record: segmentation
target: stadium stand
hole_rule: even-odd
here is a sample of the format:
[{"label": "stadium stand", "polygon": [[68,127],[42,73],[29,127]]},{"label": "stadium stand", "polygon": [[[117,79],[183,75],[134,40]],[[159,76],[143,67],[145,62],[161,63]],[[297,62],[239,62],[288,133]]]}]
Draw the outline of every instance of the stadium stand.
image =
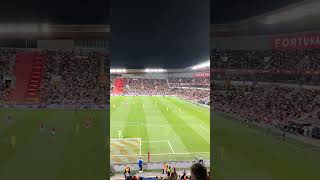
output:
[{"label": "stadium stand", "polygon": [[[169,95],[174,95],[182,98],[201,103],[209,105],[210,89],[209,90],[210,83],[209,77],[203,78],[199,78],[195,77],[193,78],[178,78],[156,79],[148,79],[140,78],[142,79],[130,78],[121,78],[121,90],[124,85],[124,89],[120,91],[123,92],[122,95],[150,95],[148,96],[156,95],[160,96]],[[116,78],[113,82],[114,89],[113,91],[116,95],[120,93],[119,89],[119,84],[120,78]]]},{"label": "stadium stand", "polygon": [[319,76],[318,76],[320,68],[318,61],[320,53],[319,49],[304,49],[302,50],[213,50],[211,58],[214,77],[214,90],[212,93],[212,101],[216,111],[232,113],[238,115],[243,119],[260,123],[269,124],[284,131],[309,137],[320,138],[319,123],[320,125],[320,111],[319,113],[320,101]]},{"label": "stadium stand", "polygon": [[41,81],[44,69],[44,64],[46,60],[45,56],[39,52],[21,52],[16,54],[15,66],[14,67],[13,72],[13,76],[14,76],[16,80],[15,87],[11,94],[10,95],[10,99],[13,101],[18,102],[31,101],[36,99],[39,95],[39,90],[41,85]]},{"label": "stadium stand", "polygon": [[211,59],[215,59],[212,62],[212,66],[217,69],[253,69],[272,70],[307,71],[313,71],[320,70],[320,66],[318,62],[318,59],[320,55],[320,49],[304,49],[302,50],[247,50],[231,50],[219,51],[213,50],[211,53]]},{"label": "stadium stand", "polygon": [[15,62],[15,58],[16,50],[14,49],[0,49],[0,78],[0,100],[5,100],[8,98],[9,90],[5,81],[5,77],[8,76]]},{"label": "stadium stand", "polygon": [[[109,95],[109,75],[108,71],[109,63],[108,54],[91,50],[68,51],[54,50],[44,50],[34,49],[30,50],[22,49],[0,49],[1,56],[0,61],[1,66],[0,73],[2,79],[0,82],[0,96],[2,101],[5,100],[4,104],[40,104],[44,106],[53,104],[57,105],[61,104],[76,105],[103,105],[107,104]],[[10,81],[9,85],[6,80]]]},{"label": "stadium stand", "polygon": [[[224,145],[218,142],[213,143],[216,148],[215,152],[219,152],[221,146],[221,155],[225,149],[229,149],[230,162],[222,161],[223,169],[218,162],[214,168],[220,171],[216,174],[218,179],[245,179],[249,177],[253,179],[265,178],[280,169],[277,165],[286,162],[286,167],[293,167],[293,164],[300,164],[289,162],[297,156],[306,157],[296,150],[295,155],[290,154],[293,148],[301,144],[300,149],[314,148],[307,153],[317,152],[320,126],[319,107],[320,103],[319,74],[319,24],[317,20],[320,14],[311,12],[308,7],[316,7],[320,3],[312,0],[308,1],[291,2],[288,6],[282,5],[271,10],[267,10],[261,14],[257,13],[247,19],[241,19],[220,24],[211,24],[211,63],[212,87],[211,96],[212,108],[219,125],[215,126],[215,133],[221,135],[219,139]],[[246,157],[251,168],[240,167],[234,163],[236,159],[240,158],[250,150],[250,157]],[[303,167],[299,166],[298,174],[284,173],[275,176],[281,176],[285,179],[300,179],[296,176],[301,173]],[[253,174],[252,167],[261,168],[263,173]],[[286,150],[281,152],[281,144],[292,145]],[[311,165],[310,160],[302,158],[302,163]],[[234,136],[224,137],[224,133],[235,134]],[[233,168],[242,173],[230,173]],[[271,162],[269,168],[263,168],[263,166]],[[231,152],[236,143],[238,148]],[[281,143],[269,145],[273,141]],[[232,146],[226,147],[229,141]],[[312,168],[307,167],[306,173]],[[260,148],[255,155],[254,151]],[[276,153],[278,158],[273,158]],[[243,10],[239,7],[239,13]]]},{"label": "stadium stand", "polygon": [[115,87],[113,91],[114,91],[115,94],[121,94],[123,91],[124,82],[125,83],[123,78],[115,78],[114,83],[114,87]]}]

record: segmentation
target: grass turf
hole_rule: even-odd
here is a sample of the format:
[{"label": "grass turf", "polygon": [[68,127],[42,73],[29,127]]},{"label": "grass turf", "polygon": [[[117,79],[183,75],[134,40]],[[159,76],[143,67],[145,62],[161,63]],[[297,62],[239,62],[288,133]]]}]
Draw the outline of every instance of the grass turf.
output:
[{"label": "grass turf", "polygon": [[[43,180],[100,180],[106,178],[107,160],[107,155],[104,140],[106,122],[109,116],[108,110],[80,110],[76,113],[70,110],[28,110],[6,109],[0,109],[0,179],[7,180],[18,180],[22,179]],[[39,125],[43,122],[47,128],[56,128],[56,136],[51,136],[47,129],[41,133]],[[90,117],[94,119],[91,127],[87,128],[84,127],[84,121]],[[11,137],[16,136],[16,147],[13,149],[10,145],[12,142]],[[8,122],[8,115],[12,115],[12,120]]]},{"label": "grass turf", "polygon": [[213,151],[214,159],[212,160],[215,177],[215,179],[224,180],[246,180],[250,179],[269,180],[281,180],[288,179],[292,180],[311,179],[320,179],[320,173],[319,169],[320,165],[320,151],[319,149],[303,143],[287,138],[284,142],[280,135],[274,134],[267,135],[266,131],[262,129],[254,127],[249,127],[235,118],[225,114],[213,112],[211,115],[213,119]]},{"label": "grass turf", "polygon": [[[141,138],[142,144],[141,149],[141,153],[145,161],[147,160],[147,153],[150,152],[151,162],[157,162],[181,160],[193,161],[196,154],[205,159],[210,158],[210,114],[209,109],[174,97],[159,97],[143,96],[135,97],[115,96],[111,97],[110,116],[111,124],[110,135],[112,139],[118,138],[118,131],[121,130],[123,138]],[[140,152],[134,151],[129,147],[122,149],[115,147],[111,144],[111,163],[119,164],[131,162],[135,163]]]}]

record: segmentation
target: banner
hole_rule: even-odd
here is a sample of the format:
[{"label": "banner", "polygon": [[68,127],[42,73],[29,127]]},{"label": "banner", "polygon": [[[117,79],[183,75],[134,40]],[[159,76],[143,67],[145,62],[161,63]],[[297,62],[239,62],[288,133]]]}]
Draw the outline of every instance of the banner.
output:
[{"label": "banner", "polygon": [[203,72],[199,73],[195,73],[194,76],[195,77],[210,77],[210,72]]},{"label": "banner", "polygon": [[286,36],[282,36],[274,37],[272,40],[273,49],[316,49],[320,48],[320,33],[308,33],[304,34],[298,34]]}]

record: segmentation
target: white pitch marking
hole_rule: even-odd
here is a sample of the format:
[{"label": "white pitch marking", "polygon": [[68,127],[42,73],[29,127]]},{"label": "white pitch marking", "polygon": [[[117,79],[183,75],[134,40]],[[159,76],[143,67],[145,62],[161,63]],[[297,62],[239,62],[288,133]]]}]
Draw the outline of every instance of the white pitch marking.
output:
[{"label": "white pitch marking", "polygon": [[173,154],[175,154],[175,151],[174,151],[172,146],[170,142],[171,141],[167,141],[170,147]]},{"label": "white pitch marking", "polygon": [[152,142],[150,143],[156,142],[154,143],[160,142],[158,143],[163,142],[168,142],[168,140],[161,140],[157,141],[141,141],[144,142]]}]

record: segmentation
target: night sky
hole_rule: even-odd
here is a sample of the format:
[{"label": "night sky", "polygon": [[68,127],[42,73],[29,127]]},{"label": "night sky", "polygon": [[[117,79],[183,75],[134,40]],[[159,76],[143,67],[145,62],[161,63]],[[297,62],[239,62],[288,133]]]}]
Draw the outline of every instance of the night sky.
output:
[{"label": "night sky", "polygon": [[24,1],[13,0],[9,1],[1,2],[0,11],[0,22],[12,22],[16,21],[31,22],[47,22],[53,24],[111,24],[112,38],[111,43],[111,53],[112,57],[111,64],[114,67],[137,68],[151,67],[174,68],[183,68],[209,59],[209,25],[233,22],[244,19],[267,12],[300,0],[210,0],[201,0],[197,1],[193,0],[55,0],[48,1],[32,0]]},{"label": "night sky", "polygon": [[109,17],[110,9],[110,4],[109,0],[53,0],[49,1],[43,0],[11,0],[7,1],[1,2],[0,11],[0,21],[3,22],[46,22],[52,24],[110,24],[110,15]]},{"label": "night sky", "polygon": [[140,68],[150,67],[157,68],[184,68],[209,59],[209,36],[210,14],[210,0],[204,0],[198,1],[191,0],[111,0],[111,15],[112,33],[111,52],[112,56],[111,67]]}]

